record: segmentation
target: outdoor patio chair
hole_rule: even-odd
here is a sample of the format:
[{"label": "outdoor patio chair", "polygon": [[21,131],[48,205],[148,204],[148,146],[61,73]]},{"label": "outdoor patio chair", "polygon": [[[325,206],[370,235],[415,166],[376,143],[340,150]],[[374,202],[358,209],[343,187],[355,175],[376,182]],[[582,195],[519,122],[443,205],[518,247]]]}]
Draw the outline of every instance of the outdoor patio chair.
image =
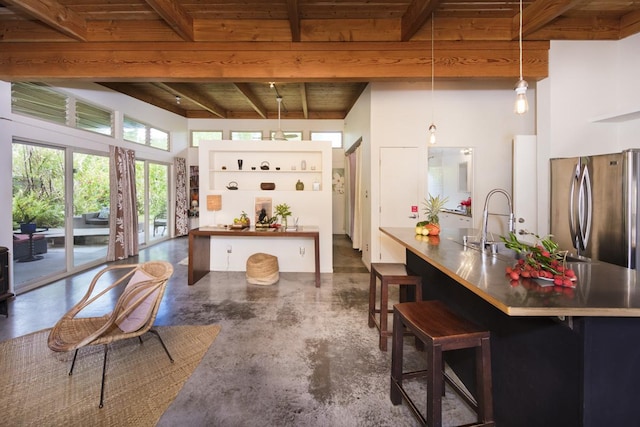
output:
[{"label": "outdoor patio chair", "polygon": [[158,229],[162,228],[162,234],[160,235],[164,235],[167,225],[167,216],[166,212],[161,212],[154,217],[153,224],[153,235],[155,236]]},{"label": "outdoor patio chair", "polygon": [[[71,376],[79,349],[86,346],[104,345],[104,354],[99,408],[103,408],[106,363],[109,344],[116,341],[134,337],[138,337],[142,344],[142,334],[150,332],[157,336],[164,350],[173,364],[173,359],[157,331],[152,328],[169,278],[173,272],[172,264],[164,261],[152,261],[139,264],[113,265],[105,268],[98,273],[91,282],[88,290],[81,300],[58,321],[49,334],[48,345],[51,350],[59,352],[75,351],[69,372]],[[112,310],[106,314],[98,317],[80,317],[85,312],[110,311],[113,292],[121,291],[120,287],[124,287]],[[129,270],[123,275],[118,274],[118,270]],[[115,276],[121,276],[114,281]],[[104,281],[110,281],[106,286]]]}]

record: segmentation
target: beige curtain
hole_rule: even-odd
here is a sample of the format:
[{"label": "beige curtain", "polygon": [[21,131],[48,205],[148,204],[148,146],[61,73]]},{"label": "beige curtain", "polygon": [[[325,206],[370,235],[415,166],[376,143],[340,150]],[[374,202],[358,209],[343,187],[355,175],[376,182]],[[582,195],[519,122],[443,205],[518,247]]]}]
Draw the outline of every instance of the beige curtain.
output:
[{"label": "beige curtain", "polygon": [[175,221],[175,235],[180,236],[187,235],[189,232],[188,202],[187,173],[186,159],[182,158],[176,157],[174,161],[176,173],[176,198]]},{"label": "beige curtain", "polygon": [[138,254],[138,224],[135,171],[135,151],[110,145],[110,234],[107,257],[107,261],[121,260]]}]

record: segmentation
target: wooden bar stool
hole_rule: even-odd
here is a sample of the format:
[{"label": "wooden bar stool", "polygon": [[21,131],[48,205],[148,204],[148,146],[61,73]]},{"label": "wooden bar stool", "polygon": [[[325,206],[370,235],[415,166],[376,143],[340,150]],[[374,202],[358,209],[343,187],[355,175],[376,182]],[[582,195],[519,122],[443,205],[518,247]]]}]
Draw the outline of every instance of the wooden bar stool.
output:
[{"label": "wooden bar stool", "polygon": [[[441,301],[420,301],[395,304],[394,309],[394,319],[392,349],[391,383],[390,398],[394,405],[400,404],[404,398],[415,415],[423,425],[434,427],[442,425],[442,410],[441,406],[445,380],[468,403],[476,410],[478,423],[473,426],[494,426],[493,413],[490,350],[490,332],[454,314]],[[476,348],[476,359],[475,363],[477,391],[477,402],[446,375],[443,370],[443,352],[465,348]],[[411,332],[426,345],[427,370],[408,373],[403,372],[403,342],[404,328]],[[426,418],[422,416],[402,385],[403,379],[420,377],[427,376],[427,409]]]},{"label": "wooden bar stool", "polygon": [[[388,314],[393,312],[388,307],[388,289],[389,285],[399,285],[400,302],[407,302],[407,291],[409,286],[414,286],[416,301],[422,301],[422,284],[421,277],[408,274],[405,264],[399,263],[371,263],[369,299],[369,305],[368,324],[370,328],[376,326],[379,332],[379,348],[383,351],[387,351],[387,337],[391,336],[392,332],[388,330]],[[380,291],[380,308],[376,309],[376,287],[377,279],[379,279],[381,284]],[[380,314],[379,322],[376,316],[377,312]]]}]

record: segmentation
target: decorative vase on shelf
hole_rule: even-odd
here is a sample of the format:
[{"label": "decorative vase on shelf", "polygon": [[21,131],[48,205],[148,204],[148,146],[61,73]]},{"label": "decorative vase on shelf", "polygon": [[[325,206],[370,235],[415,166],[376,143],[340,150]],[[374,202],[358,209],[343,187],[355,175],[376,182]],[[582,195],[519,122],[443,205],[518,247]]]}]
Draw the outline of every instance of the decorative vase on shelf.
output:
[{"label": "decorative vase on shelf", "polygon": [[295,186],[295,187],[297,191],[301,191],[304,190],[304,183],[299,180],[298,180]]}]

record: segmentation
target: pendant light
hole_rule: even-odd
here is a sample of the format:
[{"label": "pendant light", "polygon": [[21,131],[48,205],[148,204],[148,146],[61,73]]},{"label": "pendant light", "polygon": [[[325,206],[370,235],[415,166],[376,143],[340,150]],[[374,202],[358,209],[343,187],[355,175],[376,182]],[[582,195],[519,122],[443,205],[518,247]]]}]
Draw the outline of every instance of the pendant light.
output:
[{"label": "pendant light", "polygon": [[278,129],[274,134],[272,139],[274,140],[281,141],[285,141],[287,140],[285,136],[283,131],[281,129],[281,119],[280,115],[281,113],[281,109],[282,97],[278,95],[276,99],[278,104]]},{"label": "pendant light", "polygon": [[429,131],[429,143],[433,145],[436,143],[436,131],[437,129],[434,123],[434,113],[435,109],[434,102],[434,48],[434,16],[432,12],[431,21],[431,94],[432,116],[432,122],[428,129]]},{"label": "pendant light", "polygon": [[516,114],[522,115],[528,111],[528,102],[526,97],[526,93],[528,86],[527,82],[523,78],[523,59],[522,61],[523,53],[522,42],[523,20],[523,11],[522,0],[520,0],[519,13],[519,77],[520,77],[515,87],[516,97],[515,108],[514,110]]}]

